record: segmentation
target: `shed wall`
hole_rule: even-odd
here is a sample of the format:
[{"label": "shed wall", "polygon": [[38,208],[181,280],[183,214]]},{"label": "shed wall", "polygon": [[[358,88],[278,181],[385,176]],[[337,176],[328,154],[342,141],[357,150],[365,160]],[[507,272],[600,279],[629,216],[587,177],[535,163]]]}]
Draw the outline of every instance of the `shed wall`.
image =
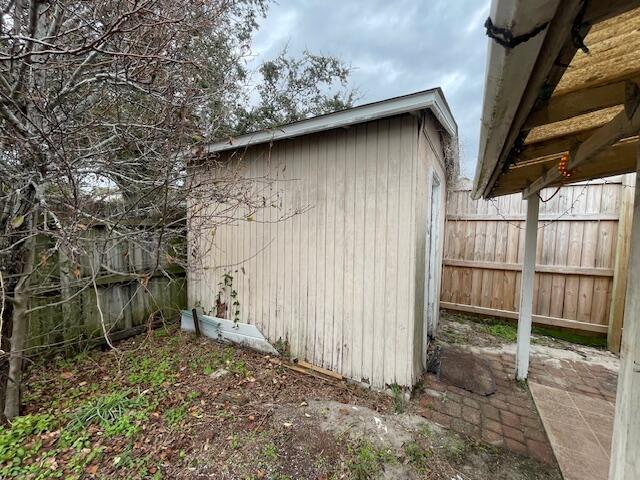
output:
[{"label": "shed wall", "polygon": [[422,320],[424,281],[424,260],[426,201],[425,180],[431,168],[432,153],[418,154],[418,149],[426,147],[424,136],[419,136],[417,117],[405,115],[360,125],[278,142],[271,147],[252,147],[229,164],[245,177],[253,178],[256,186],[254,194],[264,196],[266,206],[248,221],[236,221],[204,236],[214,245],[189,272],[189,302],[215,314],[215,301],[225,272],[231,273],[239,304],[240,321],[255,324],[272,343],[287,340],[292,355],[380,388],[389,384],[412,385],[421,371],[416,362],[414,334],[422,329],[415,323]]},{"label": "shed wall", "polygon": [[425,306],[427,290],[426,279],[426,273],[429,269],[428,250],[431,232],[427,229],[431,222],[431,208],[432,190],[434,175],[440,180],[439,230],[436,260],[436,278],[434,292],[435,311],[439,313],[439,296],[442,272],[441,266],[444,241],[446,190],[446,178],[444,150],[438,130],[438,125],[431,116],[426,115],[423,119],[418,139],[417,186],[415,206],[416,213],[415,220],[416,256],[414,260],[414,271],[415,293],[416,299],[414,303],[413,370],[419,374],[422,370],[423,350],[426,346],[424,332],[426,327]]}]

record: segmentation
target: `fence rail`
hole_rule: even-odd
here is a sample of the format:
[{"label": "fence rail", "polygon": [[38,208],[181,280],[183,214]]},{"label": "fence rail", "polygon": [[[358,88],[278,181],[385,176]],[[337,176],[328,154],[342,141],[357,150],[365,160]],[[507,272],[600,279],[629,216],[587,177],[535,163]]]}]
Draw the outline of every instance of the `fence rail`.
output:
[{"label": "fence rail", "polygon": [[[609,328],[612,300],[619,297],[620,292],[615,292],[616,276],[627,275],[619,268],[625,261],[619,259],[618,245],[622,243],[618,229],[622,217],[628,209],[629,194],[624,189],[633,188],[630,176],[619,176],[602,181],[565,186],[559,190],[547,189],[542,191],[539,224],[536,273],[534,283],[534,322],[579,330],[613,335]],[[448,193],[441,301],[442,308],[517,319],[524,242],[525,204],[519,193],[490,200],[471,200],[469,185],[460,185]],[[614,330],[621,329],[621,320],[616,317]]]}]

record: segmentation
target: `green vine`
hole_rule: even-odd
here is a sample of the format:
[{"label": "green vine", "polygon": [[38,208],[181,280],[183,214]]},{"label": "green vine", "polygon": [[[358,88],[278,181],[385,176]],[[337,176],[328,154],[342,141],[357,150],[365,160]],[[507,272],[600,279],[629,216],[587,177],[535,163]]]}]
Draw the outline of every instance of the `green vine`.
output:
[{"label": "green vine", "polygon": [[227,318],[228,304],[223,300],[227,295],[230,300],[233,318],[233,322],[237,324],[240,320],[240,303],[238,298],[238,294],[233,285],[234,278],[230,271],[223,273],[223,280],[219,283],[220,289],[216,297],[216,304],[217,316],[220,318]]}]

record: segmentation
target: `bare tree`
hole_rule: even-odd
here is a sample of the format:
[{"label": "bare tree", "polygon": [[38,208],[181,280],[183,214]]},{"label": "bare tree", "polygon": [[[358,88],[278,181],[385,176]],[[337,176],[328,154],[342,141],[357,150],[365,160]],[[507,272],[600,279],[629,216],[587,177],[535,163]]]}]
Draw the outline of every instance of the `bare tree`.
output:
[{"label": "bare tree", "polygon": [[[105,275],[122,275],[137,281],[143,290],[152,275],[160,272],[170,278],[169,263],[187,268],[186,229],[197,239],[199,230],[252,217],[256,210],[269,205],[270,177],[248,178],[242,174],[242,155],[226,162],[223,170],[215,158],[201,159],[199,145],[234,132],[234,126],[244,130],[274,124],[349,105],[353,97],[331,92],[324,95],[316,87],[313,78],[332,86],[334,77],[343,85],[349,72],[340,62],[306,53],[305,60],[288,62],[283,55],[262,69],[266,82],[261,104],[256,109],[245,105],[247,76],[245,61],[258,17],[265,15],[266,0],[0,0],[0,371],[5,375],[0,384],[0,400],[4,399],[4,414],[9,419],[19,414],[23,364],[28,350],[28,315],[46,306],[32,302],[42,287],[43,278],[61,292],[61,298],[48,305],[62,304],[66,316],[83,291],[94,290],[104,336],[109,341],[109,326],[105,321],[97,283]],[[125,243],[143,247],[151,260],[143,266],[118,269],[108,261],[108,250]],[[195,198],[206,207],[186,218],[186,202]],[[212,248],[214,241],[192,242],[190,248]],[[216,169],[217,175],[196,175],[203,169]],[[50,271],[51,257],[61,266],[54,272]],[[103,234],[97,239],[92,233],[98,226]],[[290,79],[279,88],[277,78]],[[282,105],[269,110],[269,102]],[[189,168],[202,162],[201,168]]]},{"label": "bare tree", "polygon": [[[89,258],[91,275],[79,278],[74,292],[96,287],[96,278],[107,273],[127,274],[143,283],[154,270],[163,268],[163,257],[173,237],[184,238],[186,225],[183,212],[189,189],[198,187],[188,176],[184,157],[178,154],[216,135],[216,127],[243,82],[242,59],[248,52],[250,38],[265,7],[263,0],[15,0],[2,0],[0,23],[0,259],[4,325],[2,347],[9,364],[4,413],[9,419],[19,414],[21,378],[33,279],[49,257],[62,252],[72,273],[84,258]],[[228,178],[200,190],[226,206],[208,216],[209,223],[230,221],[237,209],[252,209],[250,183],[237,178]],[[104,261],[104,252],[115,242],[138,242],[153,250],[155,261],[142,271],[114,272]],[[98,224],[107,231],[97,254],[88,255],[89,230]],[[36,239],[46,237],[48,248],[36,258]],[[172,261],[183,262],[180,249],[175,250]]]}]

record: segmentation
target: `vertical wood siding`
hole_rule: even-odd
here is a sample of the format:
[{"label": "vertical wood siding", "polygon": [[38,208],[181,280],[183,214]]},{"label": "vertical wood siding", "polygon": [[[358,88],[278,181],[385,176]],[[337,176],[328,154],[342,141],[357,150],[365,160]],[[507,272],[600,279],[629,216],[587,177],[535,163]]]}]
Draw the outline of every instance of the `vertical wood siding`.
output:
[{"label": "vertical wood siding", "polygon": [[[253,147],[246,151],[240,166],[244,175],[256,178],[269,177],[274,182],[256,181],[256,193],[262,188],[267,204],[251,221],[241,221],[217,229],[213,249],[202,261],[203,271],[190,273],[190,303],[215,312],[215,299],[225,271],[232,273],[240,304],[240,319],[258,326],[272,343],[280,339],[288,341],[292,355],[377,387],[395,383],[411,386],[421,370],[415,366],[414,339],[417,321],[422,321],[423,300],[425,225],[428,195],[425,189],[430,154],[419,156],[418,119],[407,115],[275,143],[272,147]],[[281,221],[277,220],[299,210],[304,212]]]}]

